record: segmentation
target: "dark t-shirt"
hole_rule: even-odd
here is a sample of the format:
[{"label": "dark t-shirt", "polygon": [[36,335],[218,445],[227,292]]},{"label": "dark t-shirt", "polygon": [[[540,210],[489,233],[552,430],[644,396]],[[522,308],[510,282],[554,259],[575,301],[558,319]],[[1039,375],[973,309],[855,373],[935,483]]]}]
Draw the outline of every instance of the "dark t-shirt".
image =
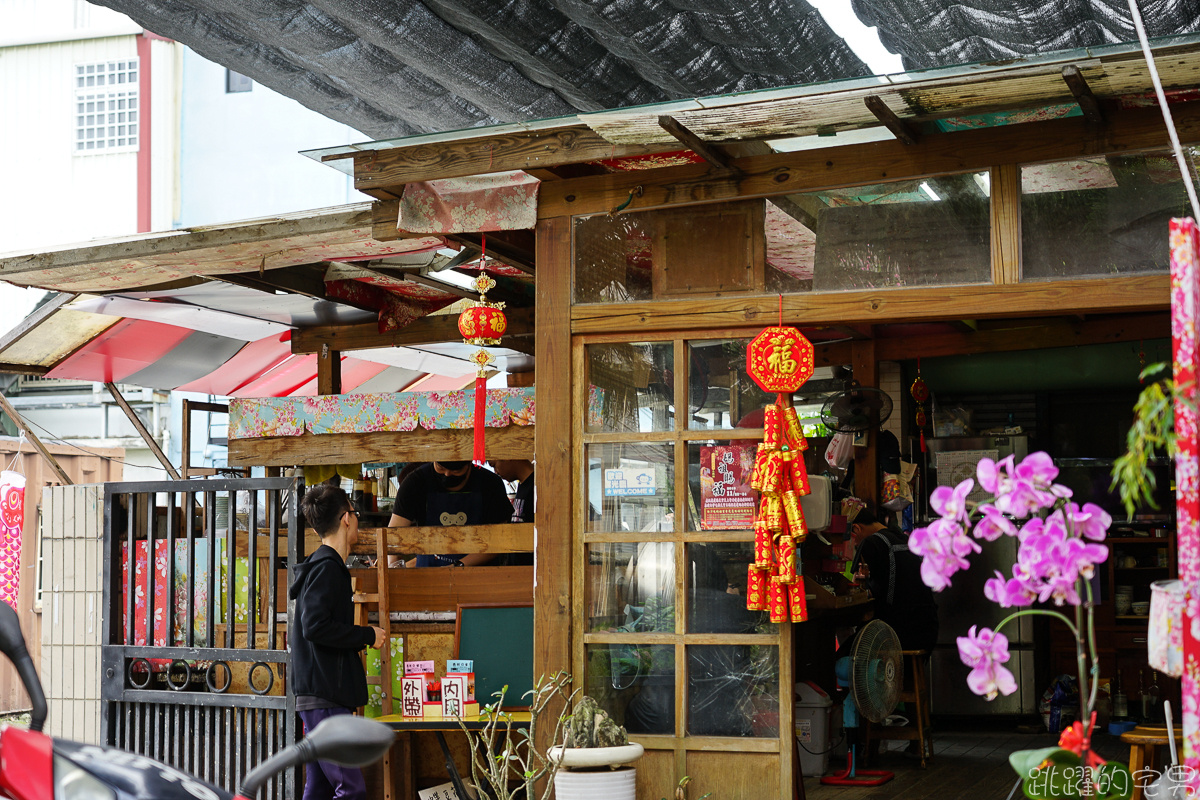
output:
[{"label": "dark t-shirt", "polygon": [[[485,469],[473,466],[461,491],[451,492],[443,488],[432,464],[426,464],[409,475],[398,489],[394,512],[417,526],[454,526],[509,523],[513,513],[503,482],[496,474]],[[463,554],[418,556],[416,566],[442,566],[455,563]]]},{"label": "dark t-shirt", "polygon": [[[896,632],[904,650],[931,650],[937,640],[938,626],[937,608],[932,590],[922,582],[920,574],[921,558],[907,549],[908,537],[901,532],[888,528],[883,528],[865,539],[860,545],[857,558],[867,565],[869,574],[866,584],[874,598],[876,617],[889,624]],[[894,555],[894,573],[889,551]]]}]

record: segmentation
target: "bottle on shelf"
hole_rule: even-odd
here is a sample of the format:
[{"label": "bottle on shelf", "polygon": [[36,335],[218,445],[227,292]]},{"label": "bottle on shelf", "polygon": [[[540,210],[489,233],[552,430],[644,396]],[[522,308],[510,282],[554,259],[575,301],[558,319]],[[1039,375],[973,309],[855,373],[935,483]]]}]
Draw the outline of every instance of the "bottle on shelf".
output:
[{"label": "bottle on shelf", "polygon": [[1138,684],[1140,708],[1140,721],[1144,723],[1150,719],[1152,711],[1149,696],[1144,679],[1144,671],[1139,668],[1138,673]]},{"label": "bottle on shelf", "polygon": [[1150,713],[1149,711],[1149,720],[1157,722],[1162,718],[1162,708],[1159,702],[1160,691],[1157,682],[1157,670],[1151,670],[1151,682],[1148,688]]},{"label": "bottle on shelf", "polygon": [[365,482],[360,475],[359,479],[354,480],[351,501],[355,508],[361,512],[367,510],[364,505],[365,497]]},{"label": "bottle on shelf", "polygon": [[1121,670],[1117,669],[1116,678],[1113,686],[1112,705],[1112,718],[1118,721],[1122,721],[1128,718],[1128,708],[1127,697],[1123,689]]}]

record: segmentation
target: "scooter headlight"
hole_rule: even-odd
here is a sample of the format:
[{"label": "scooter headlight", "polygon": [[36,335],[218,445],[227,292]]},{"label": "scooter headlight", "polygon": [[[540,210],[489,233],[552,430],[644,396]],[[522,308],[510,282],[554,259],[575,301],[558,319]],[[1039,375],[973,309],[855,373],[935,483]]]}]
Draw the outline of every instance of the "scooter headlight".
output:
[{"label": "scooter headlight", "polygon": [[117,795],[114,789],[68,759],[55,754],[54,764],[55,800],[116,800]]}]

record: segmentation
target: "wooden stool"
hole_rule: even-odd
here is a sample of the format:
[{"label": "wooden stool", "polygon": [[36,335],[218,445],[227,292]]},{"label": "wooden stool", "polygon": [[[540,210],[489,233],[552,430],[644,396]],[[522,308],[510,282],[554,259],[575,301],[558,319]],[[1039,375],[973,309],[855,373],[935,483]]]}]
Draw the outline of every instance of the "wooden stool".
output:
[{"label": "wooden stool", "polygon": [[[1153,727],[1137,727],[1120,735],[1121,740],[1131,746],[1128,767],[1134,781],[1133,793],[1130,800],[1143,800],[1143,789],[1137,773],[1141,770],[1156,770],[1158,762],[1157,755],[1157,747],[1169,745],[1166,726]],[[1176,726],[1173,731],[1177,747],[1181,747],[1182,729]]]},{"label": "wooden stool", "polygon": [[926,759],[932,757],[932,744],[929,691],[925,665],[929,652],[925,650],[904,650],[904,684],[898,699],[906,703],[910,724],[903,726],[886,726],[874,724],[865,719],[865,743],[868,748],[880,740],[914,740],[920,743],[922,768],[926,767]]}]

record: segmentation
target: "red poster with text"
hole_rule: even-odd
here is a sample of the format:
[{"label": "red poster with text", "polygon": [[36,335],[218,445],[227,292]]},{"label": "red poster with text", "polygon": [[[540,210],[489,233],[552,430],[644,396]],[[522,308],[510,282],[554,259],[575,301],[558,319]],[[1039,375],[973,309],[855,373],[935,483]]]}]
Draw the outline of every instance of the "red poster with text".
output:
[{"label": "red poster with text", "polygon": [[701,495],[700,530],[748,530],[753,528],[757,494],[749,485],[757,445],[748,443],[717,446],[702,446],[700,451]]}]

